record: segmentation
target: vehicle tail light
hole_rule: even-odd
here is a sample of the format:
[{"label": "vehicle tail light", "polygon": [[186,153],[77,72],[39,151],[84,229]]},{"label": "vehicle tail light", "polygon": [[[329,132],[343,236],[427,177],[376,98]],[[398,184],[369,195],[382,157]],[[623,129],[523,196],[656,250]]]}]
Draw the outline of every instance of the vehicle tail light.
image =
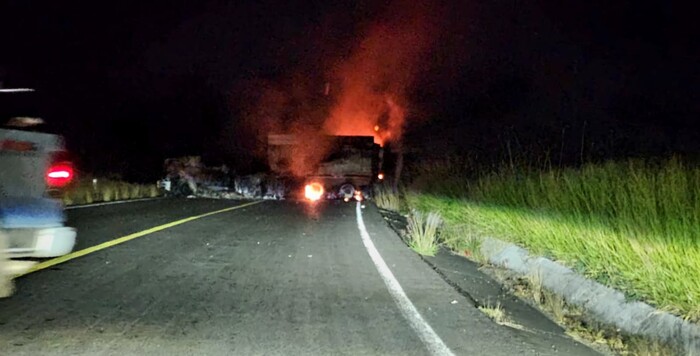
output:
[{"label": "vehicle tail light", "polygon": [[62,162],[60,163],[56,163],[51,165],[47,171],[46,176],[46,181],[49,187],[56,188],[63,187],[67,185],[73,180],[74,176],[74,172],[73,168],[71,164],[66,162]]}]

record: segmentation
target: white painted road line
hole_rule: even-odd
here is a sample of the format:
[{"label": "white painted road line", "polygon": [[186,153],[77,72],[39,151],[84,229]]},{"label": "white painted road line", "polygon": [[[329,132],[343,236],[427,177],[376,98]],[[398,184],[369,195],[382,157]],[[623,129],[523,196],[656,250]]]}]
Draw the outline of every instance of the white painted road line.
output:
[{"label": "white painted road line", "polygon": [[372,241],[366,229],[362,216],[361,205],[359,201],[356,206],[357,225],[364,245],[373,262],[396,304],[405,318],[431,354],[443,356],[454,355],[432,328],[423,318],[410,300],[382,257]]},{"label": "white painted road line", "polygon": [[154,198],[150,198],[134,199],[115,201],[98,203],[81,205],[71,206],[67,206],[66,209],[68,210],[84,208],[95,207],[100,206],[120,204],[136,202],[150,201],[152,200],[165,199],[162,197],[156,197]]}]

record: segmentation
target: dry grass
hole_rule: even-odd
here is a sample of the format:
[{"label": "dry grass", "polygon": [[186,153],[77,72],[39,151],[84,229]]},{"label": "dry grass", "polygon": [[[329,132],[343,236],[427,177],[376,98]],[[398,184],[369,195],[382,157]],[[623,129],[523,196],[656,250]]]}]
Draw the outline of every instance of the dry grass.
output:
[{"label": "dry grass", "polygon": [[496,323],[505,326],[520,330],[526,330],[523,326],[513,322],[507,315],[504,309],[498,301],[494,306],[489,302],[484,306],[479,306],[478,309]]},{"label": "dry grass", "polygon": [[678,354],[676,350],[673,350],[667,346],[661,343],[655,341],[651,341],[639,338],[633,338],[627,342],[624,353],[622,353],[626,355],[645,356],[673,356]]},{"label": "dry grass", "polygon": [[549,311],[550,315],[554,321],[560,324],[564,324],[566,320],[566,304],[562,297],[555,293],[551,292],[548,290],[544,290],[542,297],[543,298],[542,303],[544,308]]},{"label": "dry grass", "polygon": [[494,306],[489,305],[483,306],[479,306],[478,309],[486,315],[497,323],[501,324],[506,321],[506,316],[505,312],[499,302]]},{"label": "dry grass", "polygon": [[408,217],[408,225],[407,227],[410,247],[418,253],[422,255],[434,256],[438,249],[438,243],[437,239],[438,235],[438,230],[442,223],[442,219],[438,213],[432,212],[426,214],[413,210]]},{"label": "dry grass", "polygon": [[529,294],[533,301],[539,305],[542,308],[547,311],[550,317],[559,324],[564,324],[566,321],[566,304],[562,297],[554,293],[543,287],[542,283],[542,279],[540,271],[536,271],[527,276],[527,278],[529,285]]},{"label": "dry grass", "polygon": [[681,351],[673,348],[663,343],[638,337],[627,337],[613,330],[608,329],[592,328],[580,325],[568,328],[567,334],[577,340],[583,340],[588,342],[607,346],[610,350],[616,354],[626,356],[672,356],[685,354]]},{"label": "dry grass", "polygon": [[[638,337],[632,337],[625,335],[610,327],[591,320],[586,317],[584,310],[579,307],[568,304],[560,297],[543,286],[540,272],[534,272],[524,278],[514,277],[513,273],[496,267],[489,274],[505,285],[511,288],[518,297],[529,302],[540,310],[552,320],[566,329],[567,334],[577,340],[593,346],[597,349],[602,349],[620,355],[654,355],[661,356],[682,354],[679,351],[659,342]],[[498,315],[497,311],[483,311],[484,313]],[[499,324],[509,325],[508,320]]]},{"label": "dry grass", "polygon": [[163,193],[157,188],[155,184],[136,184],[106,179],[98,179],[94,181],[91,179],[84,179],[73,184],[66,190],[62,198],[65,205],[76,205],[123,200],[158,197]]},{"label": "dry grass", "polygon": [[374,190],[374,200],[376,204],[379,208],[387,210],[396,212],[400,211],[401,205],[400,195],[398,191],[388,184],[387,183],[375,185]]}]

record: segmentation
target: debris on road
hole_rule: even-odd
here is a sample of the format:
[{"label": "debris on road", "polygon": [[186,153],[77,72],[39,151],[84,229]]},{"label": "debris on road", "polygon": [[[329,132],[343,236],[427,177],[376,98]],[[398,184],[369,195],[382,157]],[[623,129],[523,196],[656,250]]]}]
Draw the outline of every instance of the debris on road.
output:
[{"label": "debris on road", "polygon": [[180,196],[198,195],[207,191],[227,191],[232,178],[230,169],[225,165],[218,167],[206,167],[199,156],[185,156],[185,157],[165,159],[164,168],[166,176],[158,185],[167,191],[167,195]]},{"label": "debris on road", "polygon": [[254,175],[240,176],[235,178],[234,183],[235,192],[246,198],[256,198],[280,200],[285,198],[288,194],[290,184],[283,179],[265,174],[252,174]]},{"label": "debris on road", "polygon": [[163,188],[168,196],[187,197],[198,197],[220,199],[272,199],[277,200],[284,199],[289,191],[289,182],[268,174],[235,175],[226,165],[215,167],[209,167],[204,164],[199,156],[187,156],[183,157],[166,159],[164,165],[166,177],[158,183],[158,187]]}]

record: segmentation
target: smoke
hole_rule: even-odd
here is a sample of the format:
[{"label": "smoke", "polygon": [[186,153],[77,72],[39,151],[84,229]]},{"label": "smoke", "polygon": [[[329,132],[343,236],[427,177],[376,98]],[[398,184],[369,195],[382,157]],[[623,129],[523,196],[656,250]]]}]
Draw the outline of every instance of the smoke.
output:
[{"label": "smoke", "polygon": [[227,137],[247,138],[250,142],[246,142],[247,153],[251,153],[259,160],[266,161],[268,157],[268,135],[273,134],[293,135],[296,143],[292,155],[286,159],[285,165],[290,172],[296,176],[304,176],[323,160],[329,143],[325,138],[321,129],[328,110],[327,98],[323,96],[323,88],[318,88],[315,79],[303,75],[304,71],[299,70],[283,80],[276,81],[259,79],[252,80],[244,85],[245,95],[239,99],[238,105],[243,107],[240,118],[228,132]]},{"label": "smoke", "polygon": [[356,45],[348,58],[336,64],[330,74],[334,83],[339,83],[340,91],[323,126],[325,132],[335,135],[366,135],[375,137],[375,142],[382,145],[388,141],[399,141],[402,134],[409,106],[407,97],[418,74],[422,60],[429,54],[437,33],[438,27],[435,21],[440,11],[426,3],[406,1],[394,1],[386,10],[385,16],[371,24]]},{"label": "smoke", "polygon": [[[324,159],[331,144],[324,136],[329,135],[351,135],[374,136],[376,144],[399,141],[410,109],[408,97],[421,68],[422,61],[427,57],[437,36],[436,20],[439,16],[435,6],[402,0],[396,0],[382,9],[382,15],[368,21],[351,43],[314,43],[308,54],[315,57],[299,63],[281,80],[252,79],[244,85],[243,95],[237,101],[243,109],[236,127],[243,129],[232,134],[240,137],[242,131],[254,138],[255,156],[259,159],[267,159],[267,134],[293,134],[299,143],[289,163],[290,172],[302,177],[315,168]],[[321,35],[323,42],[332,40],[330,36]],[[319,59],[325,64],[318,68]]]}]

